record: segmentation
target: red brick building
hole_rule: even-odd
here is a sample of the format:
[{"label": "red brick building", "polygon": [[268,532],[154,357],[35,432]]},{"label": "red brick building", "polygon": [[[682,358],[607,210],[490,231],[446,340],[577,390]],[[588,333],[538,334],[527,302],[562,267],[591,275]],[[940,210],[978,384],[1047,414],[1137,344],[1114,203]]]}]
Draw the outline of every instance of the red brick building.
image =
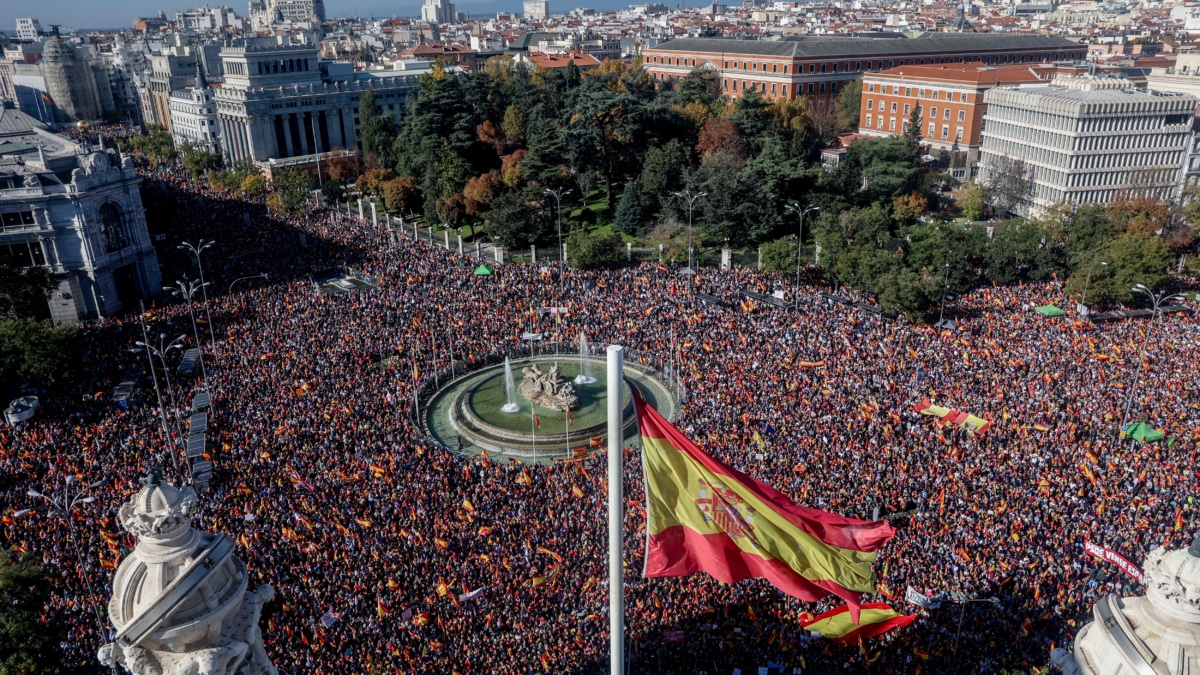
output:
[{"label": "red brick building", "polygon": [[734,99],[754,88],[773,100],[810,96],[836,95],[840,89],[863,73],[883,71],[900,66],[980,62],[985,65],[1022,64],[1083,60],[1088,47],[1062,38],[1039,35],[944,33],[911,38],[897,37],[841,37],[809,36],[787,37],[777,40],[743,40],[724,38],[681,38],[644,50],[643,68],[654,78],[662,82],[682,78],[695,69],[712,70],[718,77],[724,94]]}]

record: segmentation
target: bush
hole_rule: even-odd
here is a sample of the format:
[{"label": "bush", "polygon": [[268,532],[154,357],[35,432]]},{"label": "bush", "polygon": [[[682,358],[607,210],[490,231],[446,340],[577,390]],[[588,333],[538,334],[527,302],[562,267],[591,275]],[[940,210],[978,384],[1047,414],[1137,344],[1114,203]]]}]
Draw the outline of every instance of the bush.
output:
[{"label": "bush", "polygon": [[582,230],[577,230],[568,237],[567,245],[568,261],[571,266],[577,269],[584,270],[611,267],[621,264],[623,243],[619,236],[613,235],[592,234]]},{"label": "bush", "polygon": [[767,272],[794,272],[797,266],[798,251],[796,239],[792,237],[785,237],[767,243],[762,246],[762,269]]}]

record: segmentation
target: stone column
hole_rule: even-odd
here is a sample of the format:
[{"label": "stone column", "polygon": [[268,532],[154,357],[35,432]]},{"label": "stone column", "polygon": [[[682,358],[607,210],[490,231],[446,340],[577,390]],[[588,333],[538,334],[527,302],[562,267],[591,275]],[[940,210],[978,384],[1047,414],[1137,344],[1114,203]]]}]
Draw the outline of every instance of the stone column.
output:
[{"label": "stone column", "polygon": [[721,249],[721,269],[729,269],[731,266],[731,249],[727,246]]},{"label": "stone column", "polygon": [[495,258],[497,264],[504,264],[504,251],[501,247],[494,246]]},{"label": "stone column", "polygon": [[818,243],[815,247],[814,265],[815,264],[819,265],[820,263],[821,246]]},{"label": "stone column", "polygon": [[536,264],[537,260],[536,259],[536,248],[535,244],[530,246],[531,252],[531,260],[533,264]]},{"label": "stone column", "polygon": [[360,222],[365,222],[364,217],[363,202],[361,198],[357,200],[358,210],[358,215]]},{"label": "stone column", "polygon": [[568,262],[568,253],[567,244],[564,243],[562,246],[560,267],[565,267]]},{"label": "stone column", "polygon": [[446,250],[450,250],[450,246],[449,233],[448,228],[444,230],[444,242]]},{"label": "stone column", "polygon": [[632,244],[628,242],[626,243],[627,249],[627,262],[632,262]]},{"label": "stone column", "polygon": [[372,223],[374,227],[378,227],[377,212],[377,206],[374,200],[370,201],[370,206],[372,214]]},{"label": "stone column", "polygon": [[757,269],[762,269],[762,247],[760,246],[757,250]]},{"label": "stone column", "polygon": [[461,232],[457,233],[458,253],[459,255],[463,255],[463,240]]}]

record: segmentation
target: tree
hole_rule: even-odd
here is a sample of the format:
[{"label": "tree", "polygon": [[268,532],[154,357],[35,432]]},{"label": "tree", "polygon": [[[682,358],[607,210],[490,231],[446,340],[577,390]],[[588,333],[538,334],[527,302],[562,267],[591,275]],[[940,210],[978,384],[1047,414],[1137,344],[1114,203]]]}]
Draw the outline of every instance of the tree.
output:
[{"label": "tree", "polygon": [[692,164],[692,158],[689,148],[678,139],[672,139],[663,145],[649,148],[644,158],[639,187],[639,195],[643,205],[643,213],[648,216],[657,213],[665,215],[676,213],[672,206],[668,212],[669,197],[671,193],[682,189],[686,183],[686,177]]},{"label": "tree", "polygon": [[838,97],[838,128],[845,133],[857,132],[859,125],[862,90],[862,78],[860,77],[842,87]]},{"label": "tree", "polygon": [[614,229],[618,232],[626,234],[635,235],[639,233],[645,221],[645,216],[637,179],[629,181],[626,185],[615,215]]},{"label": "tree", "polygon": [[524,248],[535,242],[541,233],[543,221],[540,214],[519,191],[510,191],[502,194],[492,201],[491,208],[485,218],[487,232],[496,243],[507,249]]},{"label": "tree", "polygon": [[328,203],[335,203],[342,198],[344,191],[344,187],[339,181],[331,179],[326,181],[321,187],[321,191],[324,198]]},{"label": "tree", "polygon": [[1106,211],[1108,219],[1119,233],[1138,233],[1148,236],[1156,236],[1162,232],[1171,216],[1170,205],[1142,195],[1117,194],[1108,204]]},{"label": "tree", "polygon": [[986,184],[988,189],[989,205],[995,214],[1002,216],[1010,214],[1028,195],[1031,184],[1027,168],[1022,160],[1000,156],[994,159],[989,171],[989,179]]},{"label": "tree", "polygon": [[165,127],[157,125],[148,125],[145,134],[132,138],[129,142],[129,147],[136,153],[144,157],[152,163],[159,164],[169,164],[174,162],[178,156],[172,136]]},{"label": "tree", "polygon": [[1077,268],[1107,246],[1118,234],[1107,213],[1105,207],[1094,203],[1084,203],[1078,207],[1070,218],[1065,245],[1065,250],[1068,261]]},{"label": "tree", "polygon": [[526,124],[525,116],[521,109],[514,105],[509,105],[505,112],[501,125],[501,129],[505,139],[510,146],[519,147],[524,147],[526,140],[525,132]]},{"label": "tree", "polygon": [[692,103],[698,103],[714,112],[723,102],[724,97],[721,93],[719,76],[714,70],[692,70],[679,83],[675,98],[675,102],[681,106],[686,106]]},{"label": "tree", "polygon": [[385,181],[381,184],[380,193],[384,201],[385,209],[390,212],[403,214],[414,212],[421,204],[420,194],[412,178],[407,176],[402,176]]},{"label": "tree", "polygon": [[392,180],[396,177],[394,171],[390,169],[371,169],[362,174],[357,181],[357,187],[363,193],[370,196],[382,196],[382,186],[388,181]]},{"label": "tree", "polygon": [[494,170],[485,174],[475,177],[468,181],[463,190],[464,206],[467,214],[473,216],[481,215],[487,211],[491,202],[495,197],[501,186],[500,175],[498,171]]},{"label": "tree", "polygon": [[905,135],[914,148],[919,148],[920,141],[922,136],[921,131],[922,122],[921,105],[913,105],[907,127],[904,132]]},{"label": "tree", "polygon": [[[1131,288],[1137,284],[1143,284],[1154,289],[1162,287],[1169,279],[1167,270],[1174,260],[1172,252],[1162,239],[1133,233],[1127,233],[1110,240],[1104,247],[1094,251],[1092,257],[1083,259],[1068,281],[1066,288],[1068,293],[1081,295],[1083,286],[1087,283],[1089,304],[1106,301],[1128,302],[1134,298]],[[1106,261],[1108,265],[1098,265],[1099,261]],[[1091,273],[1090,284],[1087,279],[1089,269]]]},{"label": "tree", "polygon": [[798,249],[796,237],[784,237],[765,243],[762,247],[762,269],[767,272],[795,272],[798,262]]},{"label": "tree", "polygon": [[1059,271],[1053,250],[1044,243],[1045,231],[1035,223],[1021,219],[1014,219],[1006,223],[993,237],[984,254],[987,280],[1004,286],[1022,279],[1037,280],[1049,278],[1053,272]]},{"label": "tree", "polygon": [[877,301],[887,314],[903,314],[913,321],[918,321],[924,311],[933,305],[935,294],[930,294],[930,284],[911,269],[901,266],[895,266],[877,278],[874,285]]},{"label": "tree", "polygon": [[833,142],[836,138],[839,122],[838,100],[828,96],[816,97],[809,96],[804,99],[808,112],[808,120],[810,128],[812,134],[823,147]]},{"label": "tree", "polygon": [[13,563],[8,554],[0,555],[0,675],[31,675],[35,673],[52,672],[60,666],[63,659],[59,645],[68,638],[64,626],[43,620],[44,609],[52,604],[52,587],[47,574],[38,562],[28,556]]},{"label": "tree", "polygon": [[986,219],[989,211],[989,197],[987,187],[978,181],[972,180],[959,192],[958,203],[964,217],[972,221],[981,221]]},{"label": "tree", "polygon": [[187,143],[179,151],[183,164],[190,172],[193,180],[197,181],[208,172],[220,169],[222,161],[220,156],[208,151],[206,147],[198,143]]},{"label": "tree", "polygon": [[729,152],[739,157],[745,157],[745,149],[740,135],[734,122],[728,118],[720,117],[709,119],[700,132],[696,147],[702,159],[706,159],[714,153],[720,151]]},{"label": "tree", "polygon": [[[257,196],[263,194],[267,188],[267,183],[265,178],[259,174],[246,176],[239,186],[239,189],[245,194],[249,196]],[[341,185],[336,181],[329,181],[337,185]]]},{"label": "tree", "polygon": [[892,209],[892,216],[894,220],[900,223],[908,223],[914,221],[928,211],[928,202],[926,198],[918,192],[915,191],[906,195],[901,195],[893,200]]},{"label": "tree", "polygon": [[293,168],[285,168],[273,173],[272,182],[277,205],[280,210],[294,213],[302,210],[313,186],[313,180],[307,173]]},{"label": "tree", "polygon": [[346,184],[351,184],[356,181],[362,170],[361,161],[358,154],[349,154],[342,148],[333,148],[327,163],[327,171],[331,179]]},{"label": "tree", "polygon": [[375,93],[372,89],[364,93],[359,102],[360,137],[363,154],[377,156],[384,166],[389,166],[393,163],[390,154],[397,131],[395,119],[391,114],[383,112],[375,102]]},{"label": "tree", "polygon": [[12,258],[0,258],[0,318],[18,317],[19,318],[41,316],[47,311],[47,303],[51,293],[57,285],[47,269],[39,266],[21,267]]},{"label": "tree", "polygon": [[25,318],[0,321],[0,356],[6,357],[13,372],[22,378],[32,380],[46,386],[54,386],[69,380],[77,365],[76,329],[72,326],[55,327],[46,322]]},{"label": "tree", "polygon": [[636,163],[638,149],[644,138],[645,128],[641,120],[644,107],[630,94],[612,92],[604,88],[597,78],[590,78],[580,88],[575,104],[568,116],[564,133],[573,163],[579,171],[595,171],[604,177],[607,202],[612,207],[614,187]]},{"label": "tree", "polygon": [[568,262],[573,268],[584,270],[616,266],[621,263],[623,245],[620,237],[615,235],[593,234],[581,229],[573,231],[567,241]]}]

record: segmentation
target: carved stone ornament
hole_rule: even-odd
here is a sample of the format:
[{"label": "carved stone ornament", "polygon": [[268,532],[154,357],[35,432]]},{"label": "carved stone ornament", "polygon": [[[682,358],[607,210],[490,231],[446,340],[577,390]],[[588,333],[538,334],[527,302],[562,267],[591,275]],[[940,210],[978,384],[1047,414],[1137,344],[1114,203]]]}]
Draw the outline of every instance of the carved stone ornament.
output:
[{"label": "carved stone ornament", "polygon": [[579,399],[572,384],[568,381],[562,378],[560,366],[556,363],[546,372],[541,371],[537,364],[522,369],[523,378],[518,388],[518,392],[533,404],[552,410],[563,412],[579,405]]}]

